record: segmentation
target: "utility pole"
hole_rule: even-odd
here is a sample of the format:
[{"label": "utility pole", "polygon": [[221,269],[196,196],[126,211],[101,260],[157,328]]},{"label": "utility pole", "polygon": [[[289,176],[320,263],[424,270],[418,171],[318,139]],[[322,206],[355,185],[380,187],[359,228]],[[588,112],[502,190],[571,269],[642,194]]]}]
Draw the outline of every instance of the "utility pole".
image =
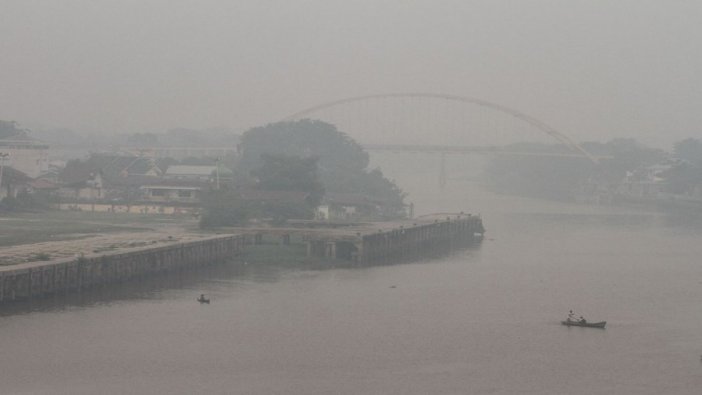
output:
[{"label": "utility pole", "polygon": [[216,175],[216,190],[219,190],[220,188],[219,169],[219,165],[220,159],[219,157],[215,159],[216,167],[216,171],[215,169]]},{"label": "utility pole", "polygon": [[440,165],[439,182],[439,186],[442,191],[445,188],[446,184],[446,164],[445,166],[446,158],[446,153],[442,151],[440,158]]},{"label": "utility pole", "polygon": [[10,157],[9,156],[9,153],[0,153],[0,196],[2,193],[2,181],[4,166],[6,158]]}]

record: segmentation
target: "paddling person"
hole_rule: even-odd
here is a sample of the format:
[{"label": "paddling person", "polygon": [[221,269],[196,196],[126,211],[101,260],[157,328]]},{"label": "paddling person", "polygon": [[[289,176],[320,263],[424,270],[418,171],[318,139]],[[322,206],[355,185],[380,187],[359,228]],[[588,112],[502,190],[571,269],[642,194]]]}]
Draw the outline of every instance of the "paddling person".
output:
[{"label": "paddling person", "polygon": [[573,311],[571,309],[568,315],[567,321],[572,322],[576,321],[574,315]]},{"label": "paddling person", "polygon": [[583,324],[586,324],[587,323],[586,319],[582,316],[580,316],[579,322]]}]

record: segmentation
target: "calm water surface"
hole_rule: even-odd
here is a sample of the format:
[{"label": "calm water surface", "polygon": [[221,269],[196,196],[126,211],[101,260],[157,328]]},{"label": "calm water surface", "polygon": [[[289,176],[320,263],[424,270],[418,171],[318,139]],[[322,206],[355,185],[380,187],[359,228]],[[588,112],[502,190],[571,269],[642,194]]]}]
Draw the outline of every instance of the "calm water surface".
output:
[{"label": "calm water surface", "polygon": [[[482,245],[445,258],[388,266],[314,271],[279,267],[220,267],[197,273],[190,278],[175,276],[0,311],[0,394],[190,394],[194,393],[291,394],[702,394],[702,224],[695,218],[639,211],[558,204],[518,198],[494,196],[463,185],[451,185],[445,194],[423,193],[419,188],[411,195],[421,212],[438,209],[482,211],[488,232]],[[607,330],[562,327],[559,322],[570,308],[592,320],[608,320]],[[200,306],[195,300],[199,293],[209,294],[213,304]]]}]

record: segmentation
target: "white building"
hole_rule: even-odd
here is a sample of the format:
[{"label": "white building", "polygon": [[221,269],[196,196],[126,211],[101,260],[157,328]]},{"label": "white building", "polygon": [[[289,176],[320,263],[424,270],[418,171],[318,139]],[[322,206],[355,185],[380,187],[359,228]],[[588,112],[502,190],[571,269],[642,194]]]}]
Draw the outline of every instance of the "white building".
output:
[{"label": "white building", "polygon": [[3,166],[9,166],[22,172],[30,177],[35,178],[41,174],[47,172],[49,168],[48,145],[39,141],[27,139],[0,139],[0,160]]}]

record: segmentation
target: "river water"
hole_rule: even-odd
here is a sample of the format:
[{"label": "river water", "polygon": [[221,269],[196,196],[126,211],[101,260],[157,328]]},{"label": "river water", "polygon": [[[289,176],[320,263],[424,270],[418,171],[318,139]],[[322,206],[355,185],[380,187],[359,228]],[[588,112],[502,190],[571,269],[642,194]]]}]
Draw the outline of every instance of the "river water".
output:
[{"label": "river water", "polygon": [[[702,386],[702,226],[698,217],[607,207],[586,206],[493,195],[473,183],[451,180],[443,193],[427,187],[428,174],[424,180],[404,179],[419,213],[439,210],[481,212],[488,230],[483,244],[446,257],[395,265],[344,269],[310,270],[271,265],[219,266],[185,276],[175,275],[0,310],[0,393],[5,394],[229,394],[701,394]],[[558,324],[571,309],[593,321],[608,320],[607,329],[568,328]],[[211,296],[212,304],[200,306],[194,299],[201,293]]]}]

